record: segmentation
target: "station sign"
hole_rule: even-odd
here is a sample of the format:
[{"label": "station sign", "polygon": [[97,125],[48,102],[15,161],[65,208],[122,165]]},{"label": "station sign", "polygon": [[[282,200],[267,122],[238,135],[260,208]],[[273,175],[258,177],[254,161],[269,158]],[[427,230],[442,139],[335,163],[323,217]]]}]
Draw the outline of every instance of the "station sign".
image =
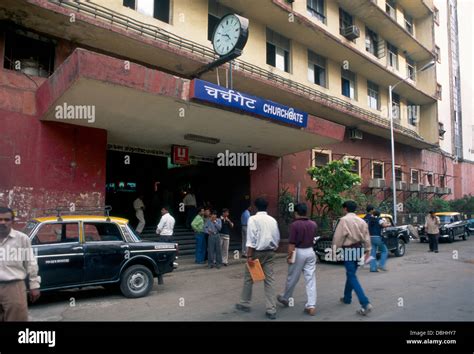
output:
[{"label": "station sign", "polygon": [[191,82],[190,93],[190,98],[198,100],[208,102],[221,106],[225,106],[234,109],[243,111],[302,128],[307,127],[308,114],[299,110],[268,100],[223,87],[203,80],[195,79]]},{"label": "station sign", "polygon": [[172,156],[172,163],[178,165],[187,165],[190,163],[189,154],[189,147],[184,146],[172,145],[171,158]]}]

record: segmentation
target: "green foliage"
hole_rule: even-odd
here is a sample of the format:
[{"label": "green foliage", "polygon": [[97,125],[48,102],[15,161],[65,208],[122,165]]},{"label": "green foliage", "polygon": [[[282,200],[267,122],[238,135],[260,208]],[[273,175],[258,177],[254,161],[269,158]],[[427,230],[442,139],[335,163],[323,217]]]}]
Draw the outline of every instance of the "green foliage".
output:
[{"label": "green foliage", "polygon": [[451,211],[455,211],[460,212],[467,214],[473,214],[474,212],[474,196],[470,195],[465,195],[464,197],[459,199],[450,201],[449,203]]},{"label": "green foliage", "polygon": [[372,195],[367,195],[362,192],[360,186],[355,186],[348,191],[343,192],[343,198],[346,200],[353,200],[357,203],[359,212],[361,213],[365,213],[367,205],[374,205],[378,204],[378,202],[376,196]]},{"label": "green foliage", "polygon": [[437,212],[442,212],[451,211],[451,207],[449,202],[445,200],[438,197],[434,197],[430,202],[430,209],[434,210]]},{"label": "green foliage", "polygon": [[343,193],[348,191],[361,181],[360,177],[351,171],[353,165],[353,161],[334,160],[321,167],[312,167],[306,170],[316,184],[315,188],[308,187],[306,191],[306,199],[311,202],[311,217],[316,209],[317,215],[331,214],[333,216],[341,215],[341,206],[345,199]]},{"label": "green foliage", "polygon": [[293,212],[289,210],[291,205],[296,205],[295,198],[288,190],[290,188],[285,188],[280,190],[278,203],[280,216],[285,223],[288,224],[293,220]]},{"label": "green foliage", "polygon": [[405,201],[404,206],[405,206],[404,211],[408,213],[420,213],[424,214],[428,213],[428,212],[430,208],[430,204],[428,200],[424,199],[419,199],[418,197],[412,196]]}]

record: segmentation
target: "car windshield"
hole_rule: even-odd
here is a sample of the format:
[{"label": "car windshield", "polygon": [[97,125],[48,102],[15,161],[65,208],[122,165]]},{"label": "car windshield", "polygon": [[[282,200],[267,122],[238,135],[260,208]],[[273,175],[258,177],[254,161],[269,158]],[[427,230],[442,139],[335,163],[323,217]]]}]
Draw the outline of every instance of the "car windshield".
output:
[{"label": "car windshield", "polygon": [[441,224],[442,223],[450,223],[454,221],[454,217],[453,216],[443,215],[444,216],[439,216]]},{"label": "car windshield", "polygon": [[139,242],[142,241],[140,237],[135,231],[128,223],[126,226],[127,231],[130,233],[131,237],[135,239],[135,241]]},{"label": "car windshield", "polygon": [[31,236],[31,234],[35,228],[38,223],[39,222],[33,221],[29,221],[25,226],[22,231],[24,233],[28,236]]}]

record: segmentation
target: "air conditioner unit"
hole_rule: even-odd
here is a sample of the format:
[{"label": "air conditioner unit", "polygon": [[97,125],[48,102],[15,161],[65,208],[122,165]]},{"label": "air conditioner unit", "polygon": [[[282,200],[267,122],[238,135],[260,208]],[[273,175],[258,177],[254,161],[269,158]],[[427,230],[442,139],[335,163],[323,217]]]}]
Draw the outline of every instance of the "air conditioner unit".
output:
[{"label": "air conditioner unit", "polygon": [[357,129],[350,129],[349,132],[349,138],[353,140],[361,140],[363,139],[363,135],[362,131],[361,131]]},{"label": "air conditioner unit", "polygon": [[384,188],[386,184],[384,179],[380,179],[378,178],[376,179],[371,179],[369,182],[369,188],[380,189]]},{"label": "air conditioner unit", "polygon": [[422,186],[419,184],[410,184],[409,187],[409,191],[412,192],[420,192],[422,190]]},{"label": "air conditioner unit", "polygon": [[403,191],[407,189],[407,183],[402,181],[397,181],[395,182],[396,188],[396,190],[401,190]]},{"label": "air conditioner unit", "polygon": [[446,193],[444,194],[451,194],[452,190],[451,192],[451,188],[444,188]]},{"label": "air conditioner unit", "polygon": [[445,194],[444,192],[444,188],[440,187],[436,187],[436,194],[441,195]]},{"label": "air conditioner unit", "polygon": [[436,187],[434,186],[427,186],[424,188],[424,192],[427,193],[436,193]]},{"label": "air conditioner unit", "polygon": [[346,28],[342,29],[342,35],[348,39],[351,40],[353,40],[360,37],[360,30],[357,26],[353,25],[352,26],[344,27]]}]

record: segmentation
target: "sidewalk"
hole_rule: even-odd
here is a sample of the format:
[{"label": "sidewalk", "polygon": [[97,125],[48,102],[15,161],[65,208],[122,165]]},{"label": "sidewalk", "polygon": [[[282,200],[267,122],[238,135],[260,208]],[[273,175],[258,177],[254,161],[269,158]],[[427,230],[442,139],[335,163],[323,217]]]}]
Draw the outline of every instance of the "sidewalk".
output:
[{"label": "sidewalk", "polygon": [[[194,255],[188,255],[184,256],[178,256],[178,259],[175,261],[178,263],[178,267],[174,272],[186,271],[190,270],[203,269],[208,269],[208,265],[206,260],[206,264],[196,264]],[[246,258],[233,259],[233,255],[229,254],[229,260],[228,267],[232,267],[236,265],[244,264],[246,262]],[[277,253],[275,258],[286,258],[287,253]],[[226,268],[223,265],[222,268]]]}]

